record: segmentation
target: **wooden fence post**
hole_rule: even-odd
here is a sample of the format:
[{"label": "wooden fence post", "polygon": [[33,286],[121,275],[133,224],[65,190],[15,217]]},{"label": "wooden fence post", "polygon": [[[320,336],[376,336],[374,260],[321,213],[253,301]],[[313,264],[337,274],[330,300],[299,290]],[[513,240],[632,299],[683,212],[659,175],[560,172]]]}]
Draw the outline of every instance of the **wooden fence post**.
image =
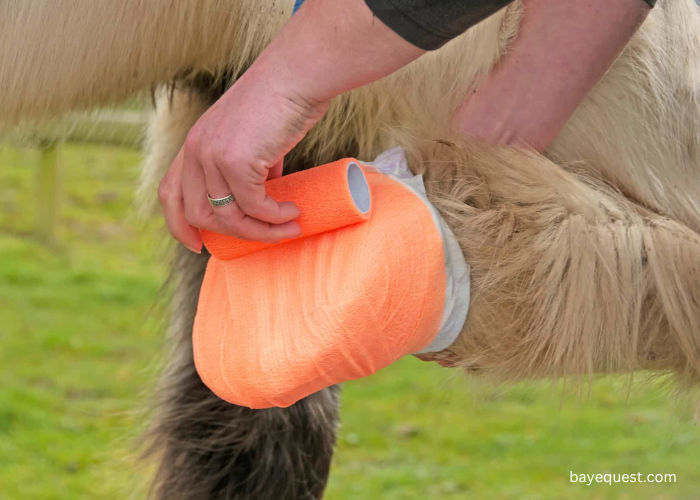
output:
[{"label": "wooden fence post", "polygon": [[44,137],[39,143],[39,156],[35,191],[32,195],[32,201],[36,207],[35,234],[43,242],[50,245],[56,243],[57,229],[60,206],[60,174],[58,160],[58,147],[63,140],[75,143],[106,144],[117,146],[137,147],[141,144],[148,119],[147,114],[141,111],[117,110],[100,110],[90,113],[68,114],[63,121],[56,123],[50,122],[37,133],[37,137]]},{"label": "wooden fence post", "polygon": [[57,144],[52,141],[43,141],[40,145],[38,166],[35,198],[36,206],[36,234],[44,243],[53,244],[56,240],[56,230],[59,211],[59,172]]}]

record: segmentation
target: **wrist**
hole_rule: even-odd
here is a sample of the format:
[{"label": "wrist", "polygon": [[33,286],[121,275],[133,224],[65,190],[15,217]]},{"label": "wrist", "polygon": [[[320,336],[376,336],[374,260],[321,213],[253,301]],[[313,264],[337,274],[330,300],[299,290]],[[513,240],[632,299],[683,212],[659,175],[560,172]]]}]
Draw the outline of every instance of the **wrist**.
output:
[{"label": "wrist", "polygon": [[306,0],[302,8],[288,22],[254,65],[275,79],[284,81],[284,88],[310,102],[324,103],[345,92],[370,83],[390,74],[420,56],[425,52],[404,40],[374,16],[363,0]]},{"label": "wrist", "polygon": [[291,57],[287,51],[270,46],[249,69],[244,76],[249,76],[252,83],[262,92],[269,94],[273,99],[284,100],[304,113],[327,109],[330,101],[335,96],[328,92],[324,92],[311,76],[303,71],[295,57]]},{"label": "wrist", "polygon": [[522,79],[518,77],[518,69],[509,67],[509,63],[505,63],[485,78],[474,92],[467,95],[453,117],[452,129],[464,136],[477,138],[493,144],[521,146],[544,152],[555,139],[575,109],[577,103],[568,104],[559,99],[550,99],[548,95],[528,92],[527,87],[523,88]]}]

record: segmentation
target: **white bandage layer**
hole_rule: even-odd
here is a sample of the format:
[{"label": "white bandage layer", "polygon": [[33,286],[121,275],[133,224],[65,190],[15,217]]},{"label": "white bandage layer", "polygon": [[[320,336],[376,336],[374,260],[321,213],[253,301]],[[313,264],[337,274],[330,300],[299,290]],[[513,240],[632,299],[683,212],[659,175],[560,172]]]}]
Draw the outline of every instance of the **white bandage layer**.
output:
[{"label": "white bandage layer", "polygon": [[381,153],[372,163],[362,163],[368,166],[372,166],[384,174],[393,178],[417,195],[427,206],[439,231],[442,238],[445,258],[446,284],[445,303],[440,330],[430,345],[415,354],[420,354],[443,351],[453,343],[462,329],[467,317],[470,298],[470,268],[454,235],[450,228],[437,210],[428,199],[422,176],[413,174],[409,168],[405,152],[400,146]]}]

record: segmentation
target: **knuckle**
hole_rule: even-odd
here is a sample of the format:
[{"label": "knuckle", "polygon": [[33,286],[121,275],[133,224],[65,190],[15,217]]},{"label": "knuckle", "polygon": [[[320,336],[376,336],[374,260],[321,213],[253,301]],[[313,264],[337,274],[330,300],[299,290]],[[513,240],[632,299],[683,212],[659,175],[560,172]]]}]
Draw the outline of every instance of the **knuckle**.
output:
[{"label": "knuckle", "polygon": [[217,217],[219,224],[225,229],[232,234],[236,235],[241,233],[241,226],[240,221],[234,219],[223,217]]},{"label": "knuckle", "polygon": [[201,142],[202,138],[202,134],[198,127],[193,127],[187,135],[184,145],[185,151],[188,154],[197,153],[200,149]]},{"label": "knuckle", "polygon": [[268,176],[270,167],[267,162],[241,155],[240,151],[229,144],[224,143],[221,147],[215,149],[219,151],[218,157],[222,166],[227,170],[227,177],[239,183],[257,185],[264,183]]},{"label": "knuckle", "polygon": [[187,223],[195,227],[200,227],[201,223],[201,222],[195,215],[190,213],[191,212],[186,211],[185,214],[185,219]]},{"label": "knuckle", "polygon": [[173,190],[166,176],[160,183],[158,187],[158,198],[162,205],[170,200]]},{"label": "knuckle", "polygon": [[206,219],[205,215],[201,213],[201,211],[189,209],[185,209],[185,220],[192,226],[199,228],[203,227],[206,223]]},{"label": "knuckle", "polygon": [[222,164],[231,169],[230,174],[236,176],[240,175],[239,169],[234,167],[250,164],[240,155],[240,149],[229,143],[223,143],[217,148],[218,152],[218,156]]},{"label": "knuckle", "polygon": [[245,214],[253,218],[259,219],[263,212],[263,204],[257,200],[246,197],[241,199],[237,199],[238,204],[241,211]]},{"label": "knuckle", "polygon": [[255,207],[253,203],[247,198],[243,197],[244,198],[236,198],[236,202],[241,212],[246,215],[254,217]]},{"label": "knuckle", "polygon": [[168,224],[167,227],[168,231],[173,238],[178,241],[182,241],[182,236],[181,231],[179,231],[176,227],[172,227],[172,226]]}]

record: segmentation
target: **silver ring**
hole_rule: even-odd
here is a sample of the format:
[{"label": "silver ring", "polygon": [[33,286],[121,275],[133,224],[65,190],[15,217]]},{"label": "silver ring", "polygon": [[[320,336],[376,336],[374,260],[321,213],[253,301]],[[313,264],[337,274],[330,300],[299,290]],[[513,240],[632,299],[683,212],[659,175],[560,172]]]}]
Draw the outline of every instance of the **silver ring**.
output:
[{"label": "silver ring", "polygon": [[215,198],[217,199],[211,198],[207,193],[207,197],[210,203],[214,207],[220,207],[228,205],[235,202],[235,198],[233,194],[229,194],[228,196],[221,198]]}]

